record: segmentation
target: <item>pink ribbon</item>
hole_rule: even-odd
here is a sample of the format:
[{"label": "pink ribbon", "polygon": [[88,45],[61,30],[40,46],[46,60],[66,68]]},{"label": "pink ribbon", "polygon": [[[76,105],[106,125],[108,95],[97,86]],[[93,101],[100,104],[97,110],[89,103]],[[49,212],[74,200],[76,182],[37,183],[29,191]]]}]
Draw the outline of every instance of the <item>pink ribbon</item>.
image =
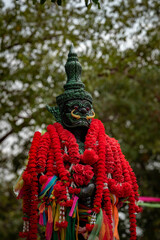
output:
[{"label": "pink ribbon", "polygon": [[46,231],[46,238],[47,240],[51,240],[52,236],[53,228],[53,223],[51,223],[47,222]]},{"label": "pink ribbon", "polygon": [[160,202],[160,198],[152,197],[139,197],[139,200],[146,202]]},{"label": "pink ribbon", "polygon": [[22,188],[19,192],[18,197],[17,195],[17,199],[22,199],[22,198],[24,194],[24,188],[22,186]]},{"label": "pink ribbon", "polygon": [[71,209],[69,213],[69,216],[72,217],[76,204],[76,203],[79,198],[76,196],[74,196],[73,204],[72,205]]},{"label": "pink ribbon", "polygon": [[43,220],[43,215],[44,214],[40,213],[39,222],[40,225],[44,225]]},{"label": "pink ribbon", "polygon": [[47,181],[42,187],[41,191],[43,191],[44,188],[45,190],[45,188],[50,181],[53,177],[49,177]]}]

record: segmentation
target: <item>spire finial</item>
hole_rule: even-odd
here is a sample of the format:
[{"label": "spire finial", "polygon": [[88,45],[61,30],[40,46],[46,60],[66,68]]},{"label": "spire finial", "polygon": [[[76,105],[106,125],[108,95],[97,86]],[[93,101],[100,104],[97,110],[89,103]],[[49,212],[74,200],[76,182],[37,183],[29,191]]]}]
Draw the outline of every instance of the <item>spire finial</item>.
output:
[{"label": "spire finial", "polygon": [[70,48],[70,50],[68,56],[73,54],[77,56],[76,52],[75,51],[73,43],[71,43]]},{"label": "spire finial", "polygon": [[74,48],[73,43],[72,43],[70,47],[70,51],[69,52],[67,61],[65,66],[65,70],[67,75],[67,82],[64,86],[64,88],[65,90],[73,88],[71,89],[78,89],[83,88],[84,90],[84,85],[81,80],[81,74],[82,68],[80,63],[79,63],[77,55]]}]

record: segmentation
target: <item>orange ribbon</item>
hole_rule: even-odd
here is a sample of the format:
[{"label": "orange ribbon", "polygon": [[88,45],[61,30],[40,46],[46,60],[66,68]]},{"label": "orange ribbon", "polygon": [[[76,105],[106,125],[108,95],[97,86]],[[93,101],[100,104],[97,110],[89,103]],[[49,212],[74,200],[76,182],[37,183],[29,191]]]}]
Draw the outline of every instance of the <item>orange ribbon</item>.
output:
[{"label": "orange ribbon", "polygon": [[120,238],[119,239],[118,228],[118,224],[119,220],[118,211],[116,205],[114,205],[113,208],[113,215],[115,226],[114,230],[114,234],[113,234],[116,239],[119,240]]},{"label": "orange ribbon", "polygon": [[52,208],[50,204],[48,207],[48,223],[52,223],[53,221]]},{"label": "orange ribbon", "polygon": [[116,206],[118,202],[118,198],[116,198],[116,196],[112,194],[111,193],[112,205],[112,212],[114,224],[114,231],[113,236],[117,239],[115,240],[120,240],[118,231],[118,227],[119,219],[118,210]]},{"label": "orange ribbon", "polygon": [[40,213],[43,213],[45,210],[45,202],[41,204],[39,208]]}]

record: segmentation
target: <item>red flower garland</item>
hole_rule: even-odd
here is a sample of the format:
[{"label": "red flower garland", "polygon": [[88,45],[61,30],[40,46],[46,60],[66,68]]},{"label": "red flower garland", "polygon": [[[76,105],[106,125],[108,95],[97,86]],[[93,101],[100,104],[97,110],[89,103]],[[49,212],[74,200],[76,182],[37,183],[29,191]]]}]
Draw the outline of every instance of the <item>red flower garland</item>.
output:
[{"label": "red flower garland", "polygon": [[69,180],[68,175],[68,171],[65,169],[62,156],[61,152],[61,148],[60,141],[58,134],[54,126],[53,125],[49,125],[47,128],[48,131],[50,135],[52,141],[52,145],[55,157],[56,163],[58,174],[61,180],[61,181],[68,182]]},{"label": "red flower garland", "polygon": [[109,137],[110,136],[106,135],[106,165],[105,163],[106,171],[107,175],[108,173],[112,174],[114,169],[114,160],[113,153],[111,148],[110,141],[108,141]]},{"label": "red flower garland", "polygon": [[41,138],[39,144],[38,152],[37,157],[37,172],[40,173],[44,173],[45,171],[47,159],[47,155],[49,150],[50,144],[51,143],[50,138],[48,132],[46,132]]},{"label": "red flower garland", "polygon": [[32,164],[32,168],[30,164],[29,168],[30,167],[29,171],[32,176],[33,176],[33,180],[31,186],[31,204],[30,209],[31,207],[30,216],[30,224],[29,239],[32,240],[36,239],[38,230],[37,228],[38,216],[38,210],[37,212],[38,204],[38,186],[37,169],[37,152],[41,135],[38,131],[37,133],[37,137],[35,145],[35,149],[29,153],[29,162],[31,159]]},{"label": "red flower garland", "polygon": [[[103,191],[104,207],[105,212],[108,217],[109,223],[110,237],[111,235],[110,239],[112,240],[113,235],[112,228],[112,215],[111,202],[110,193],[108,188],[106,186]],[[106,180],[105,182],[107,182]]]},{"label": "red flower garland", "polygon": [[135,200],[134,195],[133,197],[131,193],[131,196],[129,198],[129,203],[130,201],[129,206],[129,213],[130,229],[130,240],[136,240],[136,223],[135,208]]},{"label": "red flower garland", "polygon": [[135,194],[135,198],[137,202],[139,198],[138,190],[138,186],[136,178],[134,173],[131,167],[127,161],[127,163],[128,169],[130,174],[133,187],[134,192]]},{"label": "red flower garland", "polygon": [[90,126],[90,128],[88,130],[85,140],[85,149],[91,149],[96,151],[97,147],[96,144],[97,139],[98,141],[98,136],[100,132],[99,133],[100,123],[103,124],[97,119],[92,119]]},{"label": "red flower garland", "polygon": [[124,180],[122,173],[122,168],[121,163],[119,158],[117,149],[116,147],[117,143],[115,139],[113,138],[109,138],[108,136],[107,140],[109,141],[112,151],[114,160],[114,170],[112,174],[114,179],[119,183],[122,183]]},{"label": "red flower garland", "polygon": [[38,202],[38,183],[36,167],[37,167],[37,163],[36,159],[37,155],[37,150],[38,148],[41,135],[41,133],[39,132],[35,132],[31,147],[29,153],[29,159],[27,167],[25,171],[28,175],[28,176],[32,176],[32,182],[29,184],[25,184],[24,182],[24,191],[23,204],[23,208],[24,218],[23,216],[24,221],[29,221],[29,229],[25,229],[26,232],[22,234],[19,235],[22,237],[26,237],[26,235],[29,240],[35,240],[37,237],[37,230],[38,214],[37,210]]},{"label": "red flower garland", "polygon": [[50,146],[49,153],[48,152],[48,157],[46,167],[46,174],[49,178],[50,177],[54,175],[56,175],[57,177],[58,173],[57,170],[55,157],[54,155],[54,151],[52,147],[53,146]]},{"label": "red flower garland", "polygon": [[62,182],[58,181],[54,188],[54,195],[57,199],[57,203],[59,203],[61,201],[66,201],[67,199],[66,193],[66,189]]},{"label": "red flower garland", "polygon": [[103,191],[104,182],[105,174],[105,139],[106,139],[104,126],[103,125],[99,120],[95,120],[95,122],[97,122],[99,126],[99,131],[98,140],[99,144],[98,149],[99,160],[98,160],[96,168],[97,168],[96,185],[96,192],[94,201],[93,206],[94,204],[93,212],[94,210],[97,214],[100,211],[102,199]]},{"label": "red flower garland", "polygon": [[62,147],[66,146],[68,151],[68,154],[69,158],[67,160],[71,163],[75,163],[73,164],[79,163],[80,160],[79,147],[73,134],[67,130],[63,128],[61,124],[57,123],[54,124],[54,125],[60,138],[62,145]]},{"label": "red flower garland", "polygon": [[77,186],[88,185],[90,181],[93,177],[94,174],[92,170],[94,168],[90,167],[92,166],[86,165],[77,164],[73,166],[72,169],[74,172],[73,176],[74,182]]},{"label": "red flower garland", "polygon": [[119,155],[121,162],[122,167],[124,176],[124,181],[129,183],[131,186],[132,187],[130,192],[129,193],[129,211],[130,231],[131,237],[130,235],[130,240],[136,240],[136,218],[135,214],[138,210],[139,209],[135,204],[135,200],[139,199],[138,198],[137,187],[138,189],[138,187],[133,175],[131,173],[132,171],[130,166],[129,165],[129,164],[122,153],[120,147],[120,146],[117,142],[117,145],[116,145]]},{"label": "red flower garland", "polygon": [[[70,165],[72,168],[72,173],[76,168],[81,159],[82,162],[93,166],[93,171],[95,175],[96,191],[95,197],[93,202],[94,206],[92,210],[98,213],[101,207],[102,197],[104,198],[104,209],[108,217],[109,221],[110,234],[112,239],[112,218],[110,192],[116,195],[118,198],[123,197],[129,197],[129,209],[131,240],[136,240],[136,225],[135,212],[139,210],[135,203],[138,198],[138,187],[135,175],[129,164],[124,157],[117,141],[109,136],[105,135],[105,130],[103,125],[100,120],[93,119],[88,130],[84,144],[85,148],[83,155],[79,155],[79,147],[73,134],[64,128],[58,123],[56,123],[47,127],[47,132],[41,137],[40,133],[36,131],[29,154],[29,162],[25,171],[23,177],[25,183],[23,188],[24,192],[23,202],[24,220],[27,221],[29,216],[30,227],[29,236],[27,232],[22,233],[21,236],[25,237],[29,240],[36,239],[37,231],[38,213],[37,209],[38,199],[38,174],[42,173],[46,175],[41,176],[39,181],[43,184],[47,179],[55,174],[59,177],[60,181],[58,181],[54,187],[54,192],[57,202],[62,206],[71,206],[74,200],[68,200],[67,197],[66,186],[70,194],[77,194],[80,192],[80,188],[74,188],[70,186],[74,178],[70,176]],[[66,227],[67,223],[65,222],[58,227]],[[111,174],[112,178],[107,178],[107,174]],[[92,226],[87,225],[87,229],[91,229]],[[79,185],[82,185],[77,178]]]}]

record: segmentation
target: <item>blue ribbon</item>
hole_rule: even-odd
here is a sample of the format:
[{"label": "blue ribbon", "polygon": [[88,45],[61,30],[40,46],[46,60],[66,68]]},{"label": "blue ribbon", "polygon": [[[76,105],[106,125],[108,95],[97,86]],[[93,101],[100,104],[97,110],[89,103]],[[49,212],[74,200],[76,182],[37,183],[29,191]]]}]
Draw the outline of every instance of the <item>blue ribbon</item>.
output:
[{"label": "blue ribbon", "polygon": [[[40,192],[39,196],[41,196],[52,187],[55,185],[58,178],[58,177],[54,175],[50,181],[47,185],[43,190],[44,191]],[[52,190],[53,190],[53,189],[52,188]]]},{"label": "blue ribbon", "polygon": [[46,215],[44,210],[43,213],[43,225],[46,225],[47,220],[46,219]]}]

